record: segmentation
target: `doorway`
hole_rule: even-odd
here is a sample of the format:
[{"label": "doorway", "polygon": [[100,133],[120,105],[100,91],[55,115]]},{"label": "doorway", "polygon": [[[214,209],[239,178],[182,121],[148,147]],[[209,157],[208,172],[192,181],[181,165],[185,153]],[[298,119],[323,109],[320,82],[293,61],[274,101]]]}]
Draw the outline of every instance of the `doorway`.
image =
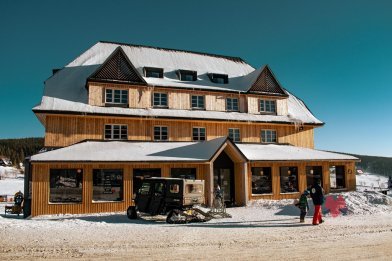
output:
[{"label": "doorway", "polygon": [[223,193],[224,200],[227,206],[233,206],[234,204],[235,195],[234,172],[234,163],[228,155],[223,151],[217,158],[213,163],[214,175],[214,188],[219,185]]}]

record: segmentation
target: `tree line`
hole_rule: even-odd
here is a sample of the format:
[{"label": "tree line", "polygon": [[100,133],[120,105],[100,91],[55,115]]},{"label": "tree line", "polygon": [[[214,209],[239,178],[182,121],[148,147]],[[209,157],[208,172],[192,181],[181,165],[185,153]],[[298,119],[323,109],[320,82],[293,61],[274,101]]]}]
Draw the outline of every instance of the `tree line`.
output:
[{"label": "tree line", "polygon": [[392,158],[388,157],[370,156],[364,155],[360,155],[350,154],[360,159],[362,161],[357,163],[356,162],[356,166],[360,168],[365,172],[373,173],[385,176],[392,176]]},{"label": "tree line", "polygon": [[19,163],[23,162],[26,157],[33,155],[39,152],[43,148],[44,144],[44,139],[37,137],[33,137],[31,138],[9,139],[0,139],[0,156],[4,156],[10,159],[15,166],[19,167]]}]

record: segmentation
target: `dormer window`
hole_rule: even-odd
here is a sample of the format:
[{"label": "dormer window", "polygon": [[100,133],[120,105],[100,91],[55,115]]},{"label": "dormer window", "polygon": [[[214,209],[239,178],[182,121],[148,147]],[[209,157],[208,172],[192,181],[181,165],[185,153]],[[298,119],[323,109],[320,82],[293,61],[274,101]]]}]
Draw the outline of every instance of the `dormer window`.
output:
[{"label": "dormer window", "polygon": [[120,105],[118,106],[125,105],[125,107],[128,103],[128,90],[110,89],[105,89],[105,104],[109,106],[113,106]]},{"label": "dormer window", "polygon": [[215,83],[222,84],[228,84],[228,75],[226,74],[219,74],[211,73],[209,74],[208,74],[211,81]]},{"label": "dormer window", "polygon": [[184,70],[178,70],[178,76],[181,81],[196,81],[197,79],[197,73],[196,71]]},{"label": "dormer window", "polygon": [[144,76],[150,78],[163,78],[163,68],[148,67],[144,67]]},{"label": "dormer window", "polygon": [[260,102],[260,112],[263,113],[272,113],[272,114],[276,113],[276,101],[274,100],[265,100],[261,99]]}]

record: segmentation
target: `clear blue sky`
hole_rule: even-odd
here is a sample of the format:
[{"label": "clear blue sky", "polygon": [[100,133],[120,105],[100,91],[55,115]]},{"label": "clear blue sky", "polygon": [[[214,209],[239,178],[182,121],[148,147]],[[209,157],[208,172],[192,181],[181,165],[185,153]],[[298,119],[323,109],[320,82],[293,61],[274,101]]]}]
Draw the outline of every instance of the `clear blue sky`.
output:
[{"label": "clear blue sky", "polygon": [[31,107],[39,103],[43,90],[43,83],[51,74],[51,68],[61,68],[99,40],[114,41],[207,52],[241,57],[256,68],[268,63],[283,86],[304,100],[313,113],[327,125],[315,131],[316,148],[321,149],[371,155],[392,156],[392,1],[340,1],[268,1],[116,1],[25,1],[1,0],[0,5],[0,109],[2,117],[0,123],[0,138],[11,138],[44,135],[44,129],[31,111]]}]

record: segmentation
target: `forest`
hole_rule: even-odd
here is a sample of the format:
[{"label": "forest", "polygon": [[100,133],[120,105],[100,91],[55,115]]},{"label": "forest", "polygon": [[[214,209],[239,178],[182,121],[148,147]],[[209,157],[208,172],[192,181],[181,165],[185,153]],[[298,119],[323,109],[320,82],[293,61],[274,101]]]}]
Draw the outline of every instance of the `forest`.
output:
[{"label": "forest", "polygon": [[19,168],[19,163],[23,162],[24,158],[30,156],[39,152],[43,148],[44,144],[44,139],[39,137],[30,137],[32,138],[9,139],[0,139],[0,156],[4,156],[10,159],[15,166]]}]

